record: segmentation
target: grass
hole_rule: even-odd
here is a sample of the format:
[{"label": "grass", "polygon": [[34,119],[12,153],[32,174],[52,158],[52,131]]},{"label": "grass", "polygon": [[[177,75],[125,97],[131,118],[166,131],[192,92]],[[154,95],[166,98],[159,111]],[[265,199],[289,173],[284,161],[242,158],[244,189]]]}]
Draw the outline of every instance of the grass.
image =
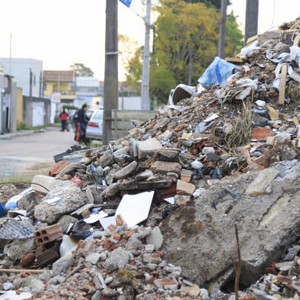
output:
[{"label": "grass", "polygon": [[22,171],[22,174],[11,176],[3,177],[5,178],[0,178],[0,184],[10,183],[14,184],[15,183],[31,183],[34,176],[37,175],[44,175],[48,176],[49,174],[49,169],[51,168],[52,164],[48,163],[36,163]]}]

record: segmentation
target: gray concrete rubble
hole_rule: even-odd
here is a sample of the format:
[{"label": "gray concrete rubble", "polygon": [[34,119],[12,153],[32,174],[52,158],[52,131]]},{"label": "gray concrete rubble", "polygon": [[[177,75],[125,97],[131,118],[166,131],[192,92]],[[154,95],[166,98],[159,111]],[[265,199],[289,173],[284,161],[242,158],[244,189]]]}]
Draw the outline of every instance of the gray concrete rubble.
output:
[{"label": "gray concrete rubble", "polygon": [[[299,210],[300,138],[299,37],[293,39],[298,33],[300,21],[296,20],[276,31],[259,36],[241,51],[241,57],[226,61],[235,69],[230,79],[219,85],[214,84],[199,92],[180,93],[176,99],[176,105],[170,105],[158,111],[156,116],[129,131],[127,135],[106,145],[70,154],[72,158],[58,154],[48,176],[36,174],[30,185],[20,189],[10,185],[0,186],[0,196],[4,195],[2,214],[0,218],[0,291],[5,299],[24,293],[33,299],[138,299],[142,300],[159,299],[185,300],[196,299],[244,299],[300,299],[300,250],[299,243],[300,223]],[[283,62],[289,71],[283,76]],[[80,157],[72,163],[74,156]]]}]

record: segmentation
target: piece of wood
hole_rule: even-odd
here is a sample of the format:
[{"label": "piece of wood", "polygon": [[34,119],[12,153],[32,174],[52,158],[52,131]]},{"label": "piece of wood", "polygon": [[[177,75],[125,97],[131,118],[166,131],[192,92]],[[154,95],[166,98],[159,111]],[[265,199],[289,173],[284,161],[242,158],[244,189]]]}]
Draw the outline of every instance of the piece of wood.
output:
[{"label": "piece of wood", "polygon": [[284,105],[285,99],[285,95],[286,81],[288,66],[285,62],[282,66],[281,71],[280,77],[279,94],[278,104],[280,105]]},{"label": "piece of wood", "polygon": [[258,35],[254,35],[254,36],[248,38],[246,44],[247,45],[248,45],[253,42],[257,40],[259,36]]},{"label": "piece of wood", "polygon": [[22,272],[38,274],[38,273],[42,273],[48,270],[46,269],[0,269],[0,273],[6,273],[4,272],[11,273],[22,273]]},{"label": "piece of wood", "polygon": [[300,46],[300,34],[298,33],[295,38],[293,42],[293,45],[296,46]]}]

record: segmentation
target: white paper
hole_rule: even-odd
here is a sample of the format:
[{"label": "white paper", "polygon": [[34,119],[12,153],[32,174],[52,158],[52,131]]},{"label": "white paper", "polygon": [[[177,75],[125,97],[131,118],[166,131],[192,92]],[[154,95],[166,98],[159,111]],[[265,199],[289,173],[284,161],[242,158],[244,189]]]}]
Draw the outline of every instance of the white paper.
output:
[{"label": "white paper", "polygon": [[138,194],[132,195],[128,194],[124,195],[116,211],[115,215],[121,215],[123,219],[129,228],[138,224],[143,221],[147,219],[152,202],[154,191],[147,192],[143,192]]},{"label": "white paper", "polygon": [[92,224],[98,221],[103,218],[107,217],[108,214],[103,211],[100,211],[100,212],[96,214],[92,214],[88,217],[83,219],[83,220],[85,223]]}]

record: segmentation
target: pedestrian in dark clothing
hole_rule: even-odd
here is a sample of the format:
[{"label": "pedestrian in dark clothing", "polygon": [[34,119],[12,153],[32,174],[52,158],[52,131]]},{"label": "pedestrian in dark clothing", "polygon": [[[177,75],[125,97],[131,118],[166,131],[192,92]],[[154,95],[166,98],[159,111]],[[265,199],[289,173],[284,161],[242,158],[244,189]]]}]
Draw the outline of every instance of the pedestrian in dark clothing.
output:
[{"label": "pedestrian in dark clothing", "polygon": [[60,114],[59,116],[61,124],[61,130],[59,131],[63,131],[62,132],[66,130],[69,131],[68,126],[68,119],[69,115],[65,110],[65,108],[63,108],[63,110]]},{"label": "pedestrian in dark clothing", "polygon": [[86,129],[89,119],[89,118],[86,113],[86,112],[88,108],[87,104],[84,104],[83,103],[82,108],[75,112],[73,119],[75,127],[75,136],[74,140],[78,142],[82,142],[87,145],[89,144],[89,140],[86,137]]}]

